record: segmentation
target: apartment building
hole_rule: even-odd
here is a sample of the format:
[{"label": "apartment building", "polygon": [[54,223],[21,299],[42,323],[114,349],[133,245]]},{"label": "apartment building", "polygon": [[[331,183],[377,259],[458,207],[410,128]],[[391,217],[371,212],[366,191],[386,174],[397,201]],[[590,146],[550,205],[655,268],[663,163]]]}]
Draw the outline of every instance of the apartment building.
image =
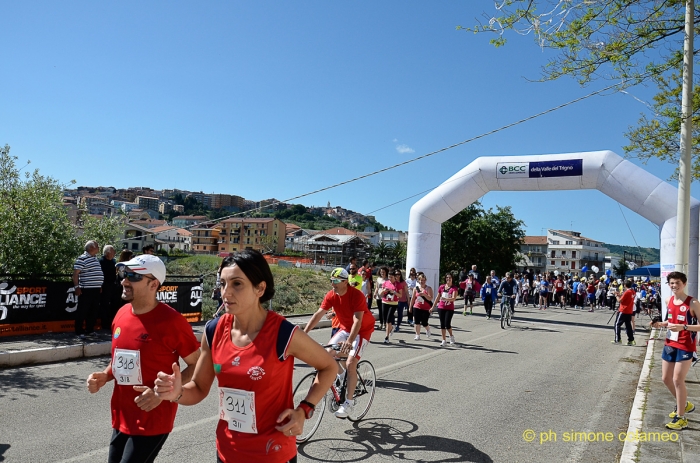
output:
[{"label": "apartment building", "polygon": [[219,239],[222,228],[219,224],[212,225],[208,224],[204,225],[196,225],[189,229],[191,233],[191,250],[197,253],[206,253],[213,254],[217,253],[219,245]]},{"label": "apartment building", "polygon": [[269,218],[230,218],[220,222],[221,231],[218,243],[218,251],[224,253],[230,253],[246,249],[253,249],[262,252],[284,253],[285,244],[286,224],[279,219]]},{"label": "apartment building", "polygon": [[609,249],[605,247],[603,242],[582,236],[579,232],[573,231],[547,229],[547,260],[546,271],[557,271],[565,273],[570,272],[576,274],[580,274],[581,267],[588,266],[587,275],[593,274],[591,267],[596,266],[599,270],[598,275],[605,271],[605,256],[609,254]]},{"label": "apartment building", "polygon": [[525,236],[520,246],[520,250],[518,255],[519,261],[517,265],[517,270],[521,272],[527,269],[532,269],[535,274],[544,273],[547,265],[547,260],[548,236]]},{"label": "apartment building", "polygon": [[184,215],[173,218],[172,223],[173,226],[182,228],[183,227],[187,227],[203,222],[207,220],[207,216],[187,216]]},{"label": "apartment building", "polygon": [[140,208],[158,211],[159,199],[155,197],[137,196],[136,201]]}]

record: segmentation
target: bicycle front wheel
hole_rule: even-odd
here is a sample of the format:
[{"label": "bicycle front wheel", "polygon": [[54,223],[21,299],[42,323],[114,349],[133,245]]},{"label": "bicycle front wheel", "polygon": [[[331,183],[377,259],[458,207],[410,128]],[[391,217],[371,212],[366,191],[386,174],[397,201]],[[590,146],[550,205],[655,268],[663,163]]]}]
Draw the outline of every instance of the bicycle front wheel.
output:
[{"label": "bicycle front wheel", "polygon": [[355,390],[355,403],[352,412],[348,414],[349,421],[359,421],[368,413],[374,398],[376,386],[376,374],[373,366],[368,360],[361,360],[357,366],[357,371],[358,381]]},{"label": "bicycle front wheel", "polygon": [[507,305],[506,308],[506,323],[509,328],[511,326],[512,316],[513,315],[509,305]]},{"label": "bicycle front wheel", "polygon": [[[296,436],[296,442],[299,444],[306,442],[311,438],[319,426],[326,408],[326,400],[327,396],[325,393],[324,395],[315,408],[314,414],[311,419],[305,420],[302,434]],[[313,385],[316,377],[316,373],[309,373],[301,379],[294,390],[293,398],[294,406],[296,409],[303,400],[307,397],[309,391]]]}]

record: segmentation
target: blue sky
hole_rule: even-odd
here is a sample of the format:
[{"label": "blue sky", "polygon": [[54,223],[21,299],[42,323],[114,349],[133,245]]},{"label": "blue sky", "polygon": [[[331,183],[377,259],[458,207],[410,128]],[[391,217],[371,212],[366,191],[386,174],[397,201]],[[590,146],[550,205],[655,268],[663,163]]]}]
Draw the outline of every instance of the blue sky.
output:
[{"label": "blue sky", "polygon": [[[472,25],[483,12],[493,12],[493,1],[445,2],[390,1],[374,2],[83,2],[5,2],[0,5],[3,28],[0,82],[3,96],[0,114],[0,143],[11,145],[13,155],[65,183],[74,179],[78,185],[146,186],[235,194],[256,200],[269,198],[286,199],[445,147],[605,87],[609,82],[598,82],[582,89],[571,78],[549,83],[533,83],[550,55],[538,48],[530,37],[511,37],[507,46],[496,50],[488,42],[489,36],[455,31],[455,25]],[[524,124],[415,163],[297,201],[309,206],[333,203],[365,214],[437,185],[479,156],[555,153],[609,149],[622,155],[626,131],[646,108],[630,96],[619,93],[594,97]],[[625,208],[633,234],[628,229],[616,203],[597,191],[489,193],[482,200],[486,207],[510,205],[532,236],[548,228],[576,229],[589,237],[612,243],[658,247],[658,227]],[[418,197],[375,213],[380,222],[406,231],[409,209]],[[674,166],[655,162],[644,167],[664,179],[672,174]],[[648,101],[654,88],[634,88],[630,92]]]}]

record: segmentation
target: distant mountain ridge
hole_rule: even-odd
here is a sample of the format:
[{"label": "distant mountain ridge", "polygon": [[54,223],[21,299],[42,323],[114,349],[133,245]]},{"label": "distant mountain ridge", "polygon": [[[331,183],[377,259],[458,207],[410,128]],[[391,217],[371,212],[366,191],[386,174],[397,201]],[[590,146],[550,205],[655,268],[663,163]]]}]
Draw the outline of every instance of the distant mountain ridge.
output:
[{"label": "distant mountain ridge", "polygon": [[645,261],[650,264],[660,262],[660,251],[658,248],[642,247],[610,244],[603,245],[609,249],[611,254],[623,257],[624,253],[626,252],[629,260],[634,260],[629,257],[630,254],[640,256]]}]

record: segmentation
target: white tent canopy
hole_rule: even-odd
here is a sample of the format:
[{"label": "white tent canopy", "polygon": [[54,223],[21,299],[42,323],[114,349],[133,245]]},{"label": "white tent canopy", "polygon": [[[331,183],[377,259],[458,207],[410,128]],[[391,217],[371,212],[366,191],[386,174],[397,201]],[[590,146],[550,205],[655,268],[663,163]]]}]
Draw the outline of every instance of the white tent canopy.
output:
[{"label": "white tent canopy", "polygon": [[[490,191],[528,191],[596,189],[660,227],[660,255],[662,272],[666,265],[675,263],[676,216],[678,191],[675,187],[610,151],[541,155],[480,157],[448,179],[413,205],[410,212],[407,254],[407,269],[414,268],[425,273],[431,286],[438,287],[440,257],[441,225]],[[691,197],[690,249],[687,294],[698,295],[698,245],[700,202]],[[665,300],[670,296],[670,288],[662,283],[662,294]]]}]

